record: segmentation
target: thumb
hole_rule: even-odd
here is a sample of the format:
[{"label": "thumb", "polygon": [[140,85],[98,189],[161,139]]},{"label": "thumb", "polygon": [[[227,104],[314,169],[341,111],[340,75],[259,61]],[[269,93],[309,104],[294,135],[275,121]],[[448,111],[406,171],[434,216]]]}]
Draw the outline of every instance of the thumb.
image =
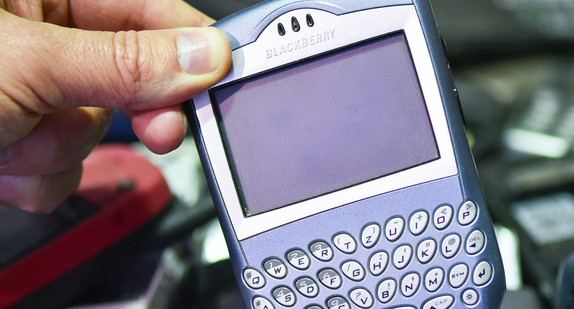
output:
[{"label": "thumb", "polygon": [[167,108],[172,110],[174,106],[200,93],[220,80],[228,71],[231,60],[230,46],[224,34],[215,28],[181,28],[165,30],[116,32],[89,31],[59,27],[51,24],[32,22],[9,15],[1,14],[4,30],[0,34],[0,50],[8,52],[0,61],[0,67],[9,69],[0,75],[0,93],[5,95],[13,102],[17,102],[26,113],[47,114],[59,109],[68,109],[83,106],[89,106],[122,109],[129,115],[135,113],[139,115]]},{"label": "thumb", "polygon": [[3,40],[10,48],[4,48],[12,58],[12,64],[16,66],[21,73],[25,73],[25,83],[42,102],[25,103],[35,98],[22,98],[18,100],[34,111],[42,111],[41,103],[48,103],[49,107],[60,109],[84,106],[107,107],[131,110],[144,110],[167,106],[187,99],[211,86],[226,74],[230,63],[230,47],[225,35],[215,28],[181,28],[165,30],[116,32],[90,31],[66,28],[44,23],[31,22],[19,19],[20,23],[12,23],[16,31],[3,31],[2,36],[13,36]]}]

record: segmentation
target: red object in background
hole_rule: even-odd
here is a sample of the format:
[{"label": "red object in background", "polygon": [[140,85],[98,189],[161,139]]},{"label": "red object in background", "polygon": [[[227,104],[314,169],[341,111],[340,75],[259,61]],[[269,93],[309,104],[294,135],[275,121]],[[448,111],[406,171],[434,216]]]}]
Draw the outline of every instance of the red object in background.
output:
[{"label": "red object in background", "polygon": [[47,286],[62,276],[97,256],[130,235],[159,214],[170,203],[172,196],[169,188],[160,170],[145,158],[141,156],[128,146],[122,145],[104,145],[97,148],[84,162],[84,172],[81,184],[76,195],[87,201],[97,209],[97,213],[61,235],[0,270],[0,309],[8,308]]}]

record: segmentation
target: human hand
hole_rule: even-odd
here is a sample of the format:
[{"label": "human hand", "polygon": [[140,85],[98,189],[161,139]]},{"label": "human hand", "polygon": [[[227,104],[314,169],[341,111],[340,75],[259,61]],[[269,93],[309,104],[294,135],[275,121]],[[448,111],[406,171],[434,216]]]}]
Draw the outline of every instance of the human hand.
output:
[{"label": "human hand", "polygon": [[203,27],[211,24],[213,20],[180,0],[0,0],[0,104],[0,204],[16,206],[27,210],[47,212],[53,209],[76,189],[81,177],[81,162],[99,142],[107,128],[112,108],[123,110],[131,119],[134,132],[149,149],[157,153],[165,153],[177,148],[185,136],[187,125],[180,103],[203,91],[224,77],[229,68],[231,60],[229,42],[218,29]]}]

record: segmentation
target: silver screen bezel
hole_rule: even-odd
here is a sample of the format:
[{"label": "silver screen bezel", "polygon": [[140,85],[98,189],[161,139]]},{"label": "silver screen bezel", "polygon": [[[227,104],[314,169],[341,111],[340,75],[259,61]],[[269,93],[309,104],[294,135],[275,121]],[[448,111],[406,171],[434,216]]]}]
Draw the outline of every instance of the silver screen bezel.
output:
[{"label": "silver screen bezel", "polygon": [[[418,15],[413,5],[404,5],[362,11],[339,15],[316,9],[299,9],[283,14],[274,20],[261,34],[256,41],[233,51],[233,66],[228,76],[215,87],[252,76],[330,51],[338,49],[384,35],[403,31],[407,40],[435,135],[440,157],[434,161],[357,185],[263,213],[246,217],[234,181],[222,138],[208,92],[198,95],[193,101],[204,144],[225,209],[238,240],[243,240],[258,234],[321,212],[384,193],[434,180],[456,175],[458,171],[447,121],[433,66]],[[278,22],[290,27],[292,16],[304,22],[307,14],[312,14],[315,24],[312,28],[303,28],[298,32],[289,31],[283,36],[279,36],[277,32]],[[275,52],[278,48],[307,38],[306,48],[293,49],[281,54]],[[334,34],[319,44],[310,44],[309,38],[328,32]],[[269,50],[278,55],[269,58]]]}]

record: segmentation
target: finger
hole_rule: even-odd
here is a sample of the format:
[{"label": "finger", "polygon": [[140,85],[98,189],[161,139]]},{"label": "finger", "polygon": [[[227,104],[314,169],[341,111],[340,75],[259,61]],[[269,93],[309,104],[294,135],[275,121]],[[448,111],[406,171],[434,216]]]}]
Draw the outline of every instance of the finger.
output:
[{"label": "finger", "polygon": [[43,0],[42,3],[43,20],[46,22],[62,26],[70,26],[69,1],[67,0]]},{"label": "finger", "polygon": [[[21,79],[25,87],[15,85],[9,79],[5,82],[16,87],[5,87],[4,91],[15,102],[19,102],[35,112],[77,107],[84,105],[134,110],[144,110],[167,106],[182,102],[211,86],[226,74],[230,64],[230,47],[225,35],[215,28],[182,28],[165,30],[134,32],[95,32],[64,28],[45,24],[24,22],[27,31],[10,31],[0,32],[0,46],[5,45],[6,55],[0,60]],[[23,35],[27,36],[26,40],[17,40]],[[27,72],[23,77],[19,72]],[[11,72],[2,72],[7,76]]]},{"label": "finger", "polygon": [[[36,125],[41,121],[43,115],[36,113],[31,113],[25,108],[17,104],[9,97],[3,93],[0,85],[0,149],[1,149],[17,141],[31,132]],[[0,79],[3,77],[0,73]]]},{"label": "finger", "polygon": [[[183,28],[168,30],[133,32],[92,32],[63,28],[52,25],[27,22],[14,22],[15,17],[10,16],[5,18],[13,22],[4,22],[6,28],[19,28],[0,32],[0,47],[5,43],[7,52],[0,60],[0,67],[7,67],[10,71],[0,76],[0,94],[4,93],[16,107],[26,111],[23,115],[49,113],[57,109],[70,109],[79,106],[93,106],[114,108],[142,113],[179,104],[212,86],[226,74],[231,62],[229,43],[223,33],[213,28]],[[1,120],[8,115],[0,114],[0,130],[3,122],[19,123],[15,119]],[[29,38],[22,41],[21,37]]]},{"label": "finger", "polygon": [[162,1],[152,0],[124,0],[120,1],[114,0],[70,0],[70,18],[75,26],[82,29],[103,30],[117,31],[124,30],[146,30],[163,29],[183,27],[197,27],[209,25],[213,23],[212,19],[191,6],[182,0],[166,0]]},{"label": "finger", "polygon": [[82,169],[81,165],[77,165],[70,169],[56,174],[39,176],[12,176],[0,175],[0,204],[14,206],[30,211],[47,213],[53,210],[71,194],[77,189],[81,179]]},{"label": "finger", "polygon": [[178,147],[182,142],[186,135],[187,129],[187,121],[184,113],[180,106],[174,106],[146,112],[135,112],[131,115],[132,119],[132,124],[134,132],[143,143],[152,151],[159,154],[164,154]]},{"label": "finger", "polygon": [[112,113],[110,109],[92,108],[76,108],[78,109],[59,111],[45,116],[34,129],[31,133],[21,140],[6,147],[0,149],[0,174],[20,176],[33,175],[56,174],[69,169],[73,166],[81,164],[83,160],[99,142],[107,130]]},{"label": "finger", "polygon": [[4,4],[2,7],[7,11],[13,14],[29,20],[38,21],[43,21],[42,0],[4,0]]}]

